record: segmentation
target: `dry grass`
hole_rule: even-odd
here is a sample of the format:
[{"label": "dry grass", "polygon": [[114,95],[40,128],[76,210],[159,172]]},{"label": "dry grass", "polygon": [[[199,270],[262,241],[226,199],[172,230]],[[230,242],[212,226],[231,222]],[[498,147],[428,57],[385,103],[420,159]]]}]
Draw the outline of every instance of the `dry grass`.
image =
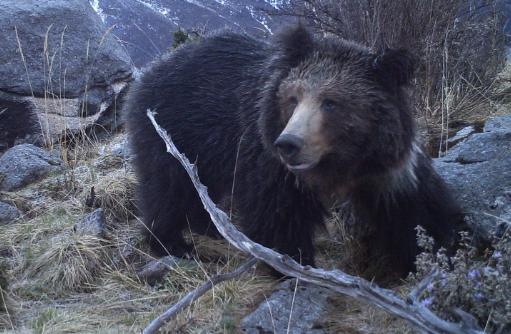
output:
[{"label": "dry grass", "polygon": [[329,311],[325,320],[325,328],[330,333],[361,334],[410,334],[415,333],[408,324],[404,321],[388,315],[379,309],[366,305],[344,296],[336,296],[330,300]]},{"label": "dry grass", "polygon": [[[2,198],[8,198],[25,211],[25,215],[16,223],[0,227],[0,252],[9,254],[7,261],[10,285],[9,293],[16,298],[20,311],[15,313],[16,331],[33,331],[37,333],[57,333],[100,332],[105,333],[138,332],[154,317],[182,295],[200,284],[210,276],[221,271],[231,270],[241,261],[239,254],[220,241],[209,241],[205,238],[193,236],[192,240],[201,254],[207,254],[208,262],[193,262],[174,269],[161,283],[154,288],[139,280],[136,271],[150,259],[145,244],[140,241],[141,224],[134,217],[133,197],[135,181],[131,170],[107,149],[99,155],[101,144],[85,146],[77,147],[77,151],[68,150],[63,154],[67,168],[63,173],[53,175],[16,193],[1,194]],[[246,279],[227,283],[215,288],[166,328],[170,332],[179,331],[193,333],[202,331],[223,333],[234,327],[237,319],[249,311],[262,290],[268,292],[275,281],[265,276],[256,276]],[[102,207],[107,215],[108,234],[105,239],[77,235],[73,230],[74,224],[91,209],[85,203],[93,186],[95,190],[94,207]],[[9,328],[10,324],[2,312],[2,327]]]},{"label": "dry grass", "polygon": [[94,184],[95,194],[95,201],[94,205],[101,208],[105,208],[107,216],[114,220],[125,222],[135,217],[135,205],[134,201],[135,185],[135,176],[131,173],[126,173],[122,170],[119,172],[115,172],[98,178],[98,181]]},{"label": "dry grass", "polygon": [[24,272],[24,284],[35,285],[48,289],[47,293],[59,295],[68,291],[87,291],[98,277],[101,268],[107,264],[108,258],[106,246],[102,245],[102,241],[94,236],[78,235],[70,231],[53,237],[49,240],[48,244],[43,247],[44,250],[36,257]]},{"label": "dry grass", "polygon": [[8,291],[7,283],[9,279],[6,272],[6,268],[2,262],[0,262],[0,329],[10,328],[14,328],[14,303]]},{"label": "dry grass", "polygon": [[[128,164],[110,149],[123,140],[123,136],[114,138],[109,142],[77,147],[75,152],[71,148],[65,152],[67,169],[15,193],[0,194],[3,199],[8,198],[24,211],[23,217],[15,223],[0,227],[0,252],[7,255],[6,262],[10,286],[7,292],[14,311],[7,316],[0,312],[0,325],[7,330],[14,326],[12,333],[28,332],[43,333],[137,333],[151,320],[186,293],[198,286],[214,274],[233,270],[242,260],[243,256],[224,241],[190,234],[188,238],[196,247],[200,260],[183,261],[153,287],[138,278],[137,271],[151,259],[146,245],[141,238],[141,223],[135,218],[134,195],[135,178]],[[252,310],[269,295],[277,281],[269,276],[267,268],[261,267],[256,274],[219,285],[198,300],[164,328],[165,333],[237,333],[241,318]],[[368,310],[363,304],[359,307],[340,295],[332,303],[332,308],[326,320],[330,332],[338,332],[339,328],[368,329],[381,328],[380,319],[386,319],[385,328],[401,328],[379,310]],[[357,269],[355,263],[356,252],[346,252],[354,245],[338,220],[329,224],[329,233],[318,237],[318,261],[326,267],[341,267],[355,273]],[[108,233],[104,239],[91,236],[78,236],[73,229],[74,224],[85,214],[94,209],[86,204],[93,186],[95,195],[92,207],[102,207],[107,216]]]}]

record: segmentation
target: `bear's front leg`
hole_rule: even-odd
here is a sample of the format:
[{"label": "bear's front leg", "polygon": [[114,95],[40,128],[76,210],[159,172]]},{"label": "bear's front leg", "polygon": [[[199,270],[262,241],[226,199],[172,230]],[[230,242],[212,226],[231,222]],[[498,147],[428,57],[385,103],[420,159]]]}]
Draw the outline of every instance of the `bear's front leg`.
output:
[{"label": "bear's front leg", "polygon": [[289,221],[279,220],[275,220],[270,224],[274,225],[269,229],[269,225],[252,222],[251,228],[244,229],[248,237],[254,241],[265,246],[273,249],[282,254],[288,255],[301,264],[314,266],[314,248],[313,243],[314,233],[314,229],[303,220],[297,221],[287,220]]},{"label": "bear's front leg", "polygon": [[283,200],[277,200],[273,202],[267,203],[267,207],[263,208],[261,204],[244,208],[240,214],[240,218],[243,230],[251,240],[273,249],[283,254],[287,254],[303,265],[309,265],[314,266],[314,237],[317,226],[323,224],[324,216],[323,211],[319,205],[314,200],[291,196]]}]

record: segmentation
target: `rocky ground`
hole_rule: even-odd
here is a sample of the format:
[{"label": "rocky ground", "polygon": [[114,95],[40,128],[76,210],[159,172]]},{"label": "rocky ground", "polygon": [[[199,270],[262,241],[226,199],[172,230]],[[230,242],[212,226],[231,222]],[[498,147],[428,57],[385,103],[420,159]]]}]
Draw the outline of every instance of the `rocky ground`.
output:
[{"label": "rocky ground", "polygon": [[[151,257],[141,237],[142,226],[137,217],[133,198],[135,182],[124,134],[120,133],[105,141],[84,140],[73,147],[55,145],[53,151],[28,144],[17,145],[0,156],[0,250],[4,280],[10,283],[4,292],[10,308],[0,318],[0,324],[9,332],[63,333],[80,332],[103,333],[138,332],[152,319],[186,292],[196,287],[213,274],[232,270],[243,258],[225,243],[193,235],[189,236],[198,250],[198,258],[186,260],[169,257],[158,260]],[[335,295],[325,289],[289,281],[280,282],[270,277],[264,268],[259,268],[239,279],[222,284],[207,294],[166,327],[167,332],[192,333],[287,333],[320,333],[401,333],[412,332],[404,323],[366,305],[362,305],[346,297]],[[510,222],[511,194],[511,116],[504,116],[489,120],[481,133],[474,133],[459,143],[444,157],[436,161],[437,168],[454,190],[469,213],[470,220],[482,231],[505,227]],[[329,233],[321,235],[317,240],[319,264],[327,268],[337,267],[358,274],[353,245],[339,221],[333,220],[329,225]],[[394,281],[394,289],[405,291],[407,286]]]}]

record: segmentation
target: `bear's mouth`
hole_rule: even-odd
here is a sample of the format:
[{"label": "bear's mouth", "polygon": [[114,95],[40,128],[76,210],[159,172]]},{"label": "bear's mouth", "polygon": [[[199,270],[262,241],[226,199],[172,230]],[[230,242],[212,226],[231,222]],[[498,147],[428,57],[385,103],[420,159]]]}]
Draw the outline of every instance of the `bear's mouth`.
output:
[{"label": "bear's mouth", "polygon": [[286,166],[290,171],[295,172],[300,172],[307,171],[312,169],[316,166],[318,162],[317,161],[315,162],[309,163],[305,163],[293,164],[287,163]]}]

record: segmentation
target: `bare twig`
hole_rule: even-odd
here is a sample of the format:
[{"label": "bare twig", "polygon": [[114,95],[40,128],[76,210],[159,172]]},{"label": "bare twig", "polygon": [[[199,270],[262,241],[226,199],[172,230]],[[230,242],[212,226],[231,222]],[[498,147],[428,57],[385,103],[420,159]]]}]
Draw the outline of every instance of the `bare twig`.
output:
[{"label": "bare twig", "polygon": [[418,301],[424,292],[428,287],[429,285],[435,281],[438,277],[440,273],[439,267],[435,267],[431,272],[430,274],[425,277],[422,281],[418,283],[410,293],[408,297],[408,302],[411,303]]},{"label": "bare twig", "polygon": [[203,204],[219,232],[227,241],[240,250],[251,255],[259,260],[263,261],[278,271],[288,276],[292,276],[304,281],[317,284],[376,306],[387,312],[407,321],[416,328],[425,333],[484,334],[478,327],[462,318],[460,323],[449,322],[440,318],[417,300],[406,301],[391,290],[383,289],[361,278],[349,275],[339,270],[327,270],[301,265],[288,256],[277,252],[252,241],[242,233],[231,223],[227,214],[218,208],[208,195],[207,188],[200,182],[196,166],[190,163],[186,156],[180,153],[165,130],[158,125],[154,117],[155,113],[148,109],[147,114],[157,132],[164,141],[168,152],[174,156],[184,167],[196,189]]},{"label": "bare twig", "polygon": [[256,264],[257,260],[254,258],[250,258],[235,270],[231,272],[214,276],[202,285],[187,294],[175,304],[155,319],[143,330],[143,334],[151,334],[155,333],[168,321],[176,316],[178,312],[185,308],[210,290],[216,285],[222,282],[236,278],[244,273]]}]

